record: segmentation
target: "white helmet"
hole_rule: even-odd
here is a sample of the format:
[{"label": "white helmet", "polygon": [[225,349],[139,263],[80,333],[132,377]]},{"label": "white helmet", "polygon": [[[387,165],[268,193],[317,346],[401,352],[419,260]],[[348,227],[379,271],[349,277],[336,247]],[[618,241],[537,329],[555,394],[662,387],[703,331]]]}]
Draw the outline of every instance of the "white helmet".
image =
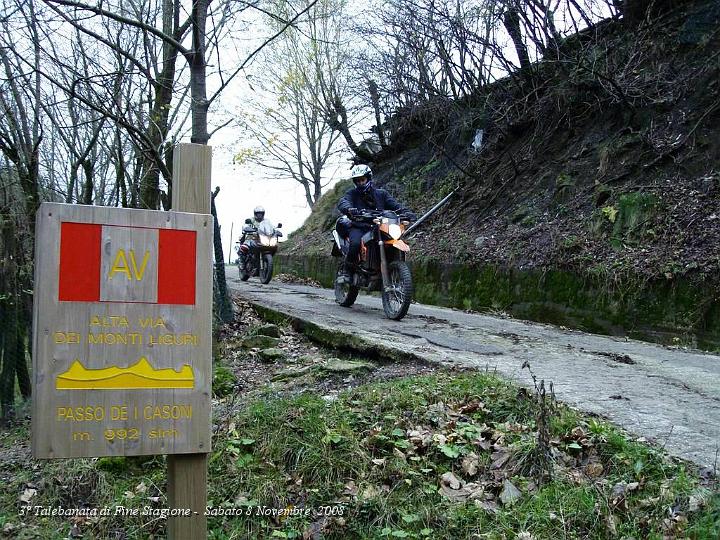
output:
[{"label": "white helmet", "polygon": [[367,183],[360,189],[364,192],[368,191],[372,186],[372,171],[369,166],[364,164],[360,164],[352,168],[351,173],[351,178],[356,187],[360,188],[358,185],[358,180],[362,178],[367,178]]},{"label": "white helmet", "polygon": [[265,209],[261,206],[256,206],[253,212],[255,219],[258,221],[263,221],[265,213]]},{"label": "white helmet", "polygon": [[372,171],[369,166],[364,164],[360,164],[352,168],[351,173],[351,179],[353,179],[368,176],[368,180],[371,180],[372,176]]}]

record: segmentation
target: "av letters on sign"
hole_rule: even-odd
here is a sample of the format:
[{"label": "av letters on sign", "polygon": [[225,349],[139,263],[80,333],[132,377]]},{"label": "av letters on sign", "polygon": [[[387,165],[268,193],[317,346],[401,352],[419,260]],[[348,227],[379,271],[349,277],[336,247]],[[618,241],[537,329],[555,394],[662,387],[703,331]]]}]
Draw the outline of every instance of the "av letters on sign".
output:
[{"label": "av letters on sign", "polygon": [[[195,277],[196,231],[172,230],[64,222],[61,225],[59,279],[59,301],[139,302],[166,304],[195,304]],[[130,236],[132,245],[123,245],[121,238]]]}]

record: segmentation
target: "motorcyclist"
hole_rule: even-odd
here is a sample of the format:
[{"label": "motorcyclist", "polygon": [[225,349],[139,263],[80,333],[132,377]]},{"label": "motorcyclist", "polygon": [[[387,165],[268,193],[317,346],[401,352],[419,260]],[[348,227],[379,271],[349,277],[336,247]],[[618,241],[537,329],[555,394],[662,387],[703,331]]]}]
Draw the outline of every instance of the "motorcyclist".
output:
[{"label": "motorcyclist", "polygon": [[246,219],[246,223],[243,228],[243,232],[240,238],[240,264],[244,263],[244,259],[246,254],[241,246],[246,245],[248,249],[248,254],[253,253],[257,246],[255,239],[257,233],[255,232],[246,232],[244,228],[251,227],[257,231],[265,221],[266,228],[268,224],[272,227],[269,221],[265,219],[265,209],[261,206],[254,207],[253,218],[249,218],[249,223]]},{"label": "motorcyclist", "polygon": [[365,210],[389,210],[405,214],[413,220],[416,216],[393,198],[386,190],[374,187],[372,180],[372,170],[368,165],[362,164],[353,167],[350,175],[355,187],[347,191],[337,204],[337,209],[343,215],[336,221],[336,230],[341,237],[349,239],[349,249],[340,274],[337,279],[337,283],[350,283],[358,260],[362,236],[371,228],[370,224],[354,222],[351,218]]}]

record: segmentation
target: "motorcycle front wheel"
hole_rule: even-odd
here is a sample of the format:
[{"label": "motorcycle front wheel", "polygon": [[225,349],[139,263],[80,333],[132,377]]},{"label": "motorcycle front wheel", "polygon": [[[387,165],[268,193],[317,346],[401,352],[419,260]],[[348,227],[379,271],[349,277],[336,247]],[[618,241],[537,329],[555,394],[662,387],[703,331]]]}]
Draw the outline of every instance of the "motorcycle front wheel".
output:
[{"label": "motorcycle front wheel", "polygon": [[246,268],[246,263],[244,260],[240,260],[238,264],[239,274],[241,281],[246,281],[249,279],[250,275]]},{"label": "motorcycle front wheel", "polygon": [[335,289],[335,299],[338,304],[343,307],[349,307],[353,305],[358,295],[359,289],[356,287],[348,283],[338,284],[337,279],[343,268],[343,264],[341,263],[336,274]]},{"label": "motorcycle front wheel", "polygon": [[273,272],[273,258],[272,254],[266,254],[262,256],[260,272],[261,283],[267,284],[271,281]]},{"label": "motorcycle front wheel", "polygon": [[390,282],[387,287],[383,287],[382,300],[383,309],[387,317],[393,320],[400,320],[407,314],[413,295],[413,288],[412,275],[408,266],[404,261],[394,261],[388,266],[389,280]]}]

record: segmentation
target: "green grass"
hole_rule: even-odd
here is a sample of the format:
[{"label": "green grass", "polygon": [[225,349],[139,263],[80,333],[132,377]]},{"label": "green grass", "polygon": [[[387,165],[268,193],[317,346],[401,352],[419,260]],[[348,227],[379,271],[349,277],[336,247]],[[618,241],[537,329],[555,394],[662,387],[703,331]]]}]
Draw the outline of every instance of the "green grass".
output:
[{"label": "green grass", "polygon": [[[682,466],[672,464],[655,450],[626,439],[612,427],[594,420],[585,421],[572,411],[560,409],[553,420],[551,430],[556,448],[575,452],[579,465],[586,456],[595,456],[606,468],[600,479],[557,474],[552,481],[527,493],[533,480],[513,472],[511,466],[496,472],[509,477],[525,494],[515,506],[499,506],[497,514],[488,513],[472,501],[453,502],[439,492],[441,475],[449,471],[463,477],[462,459],[474,450],[473,439],[486,430],[498,430],[503,437],[501,446],[515,450],[517,456],[534,445],[534,405],[527,395],[495,378],[482,375],[421,377],[362,387],[331,403],[309,393],[295,399],[256,402],[234,420],[233,432],[223,447],[217,446],[210,473],[227,479],[211,486],[214,501],[232,501],[240,493],[243,504],[276,508],[294,507],[316,509],[324,505],[335,505],[343,511],[341,519],[322,520],[291,516],[281,522],[256,516],[211,520],[216,539],[239,534],[242,538],[299,537],[311,527],[323,525],[324,538],[470,538],[474,533],[483,538],[512,538],[525,531],[537,538],[611,538],[615,534],[644,539],[683,532],[691,538],[718,538],[718,498],[710,499],[702,511],[679,514],[679,520],[666,524],[668,505],[681,508],[698,489],[697,480]],[[494,501],[498,492],[488,450],[480,459],[483,479]],[[437,436],[427,447],[419,448],[412,443],[407,432],[421,425]],[[639,484],[622,498],[613,497],[612,488],[621,482]],[[238,454],[227,450],[240,438],[250,442]],[[479,401],[484,405],[470,414],[451,414]]]},{"label": "green grass", "polygon": [[[312,392],[281,400],[269,393],[232,413],[213,418],[218,428],[209,462],[209,504],[216,509],[235,509],[244,515],[209,517],[210,539],[299,538],[314,531],[327,539],[376,538],[515,538],[527,532],[537,539],[574,538],[664,538],[717,539],[720,535],[720,498],[683,465],[671,462],[660,451],[631,440],[608,424],[581,416],[566,408],[553,406],[548,422],[555,466],[553,477],[541,484],[527,473],[537,445],[535,396],[486,374],[442,374],[364,385],[330,401]],[[0,529],[10,523],[18,526],[18,498],[29,482],[40,483],[33,505],[165,507],[164,459],[113,459],[42,462],[37,468],[1,466],[10,488],[0,493]],[[104,518],[79,525],[84,538],[108,538],[122,529],[130,539],[164,534],[164,521],[141,516]],[[72,526],[67,519],[23,517],[26,538],[66,538]],[[515,504],[504,505],[498,500],[506,478],[522,492]],[[463,480],[472,497],[462,498],[441,479],[448,472]],[[3,448],[28,434],[4,432]],[[498,468],[493,465],[504,451],[512,456]],[[602,471],[598,475],[584,473],[591,462]],[[466,466],[474,461],[477,473]],[[271,515],[285,509],[288,515]]]}]

